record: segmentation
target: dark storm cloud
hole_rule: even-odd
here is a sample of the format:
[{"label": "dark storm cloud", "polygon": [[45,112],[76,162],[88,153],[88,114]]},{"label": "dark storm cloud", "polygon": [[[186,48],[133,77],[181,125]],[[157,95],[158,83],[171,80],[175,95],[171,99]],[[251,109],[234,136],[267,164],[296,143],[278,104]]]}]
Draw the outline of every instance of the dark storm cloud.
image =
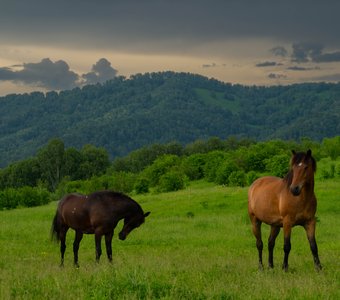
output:
[{"label": "dark storm cloud", "polygon": [[335,51],[337,52],[325,53],[324,53],[314,57],[313,60],[315,62],[321,63],[324,62],[340,62],[340,51]]},{"label": "dark storm cloud", "polygon": [[277,56],[286,57],[288,52],[287,51],[285,48],[285,47],[280,46],[276,46],[269,50],[273,55]]},{"label": "dark storm cloud", "polygon": [[298,71],[305,71],[316,70],[320,70],[320,67],[307,67],[295,66],[294,66],[287,67],[287,70]]},{"label": "dark storm cloud", "polygon": [[[305,40],[315,41],[334,48],[340,47],[340,41],[338,37],[340,1],[330,0],[326,1],[294,0],[283,1],[261,0],[257,1],[249,0],[232,1],[218,0],[174,0],[170,1],[162,0],[127,0],[123,1],[115,0],[87,1],[73,0],[46,1],[42,0],[21,1],[17,0],[3,0],[1,4],[0,17],[0,34],[3,42],[15,44],[24,43],[56,45],[69,47],[106,48],[134,52],[171,52],[198,51],[196,45],[208,45],[212,42],[223,42],[235,38],[247,39],[252,38],[276,39],[288,43]],[[275,50],[277,54],[284,55],[283,48]]]},{"label": "dark storm cloud", "polygon": [[324,47],[322,44],[318,43],[304,42],[300,42],[302,43],[295,43],[292,45],[293,51],[292,56],[292,60],[293,62],[302,63],[313,61],[315,57],[320,56]]},{"label": "dark storm cloud", "polygon": [[[22,70],[17,70],[7,67],[0,68],[0,81],[7,81],[18,82],[38,87],[42,87],[47,89],[60,90],[70,89],[85,84],[101,83],[116,76],[117,70],[111,67],[111,63],[107,59],[103,58],[93,65],[92,71],[81,76],[76,73],[70,70],[69,66],[65,61],[61,60],[53,62],[48,58],[46,58],[37,63],[25,63],[22,65],[11,66],[14,67],[20,67]],[[79,80],[82,76],[83,80]]]},{"label": "dark storm cloud", "polygon": [[269,67],[273,66],[282,65],[275,62],[269,61],[265,61],[267,62],[263,62],[256,64],[256,67]]},{"label": "dark storm cloud", "polygon": [[330,52],[326,52],[324,45],[317,43],[310,43],[303,42],[299,43],[296,43],[292,45],[293,50],[292,57],[291,57],[293,62],[301,63],[310,62],[322,63],[331,62],[340,62],[340,51]]},{"label": "dark storm cloud", "polygon": [[49,58],[45,58],[38,63],[25,63],[22,65],[22,69],[17,71],[13,69],[5,67],[0,69],[0,81],[11,81],[18,82],[39,87],[43,87],[49,89],[67,89],[75,87],[77,81],[79,77],[76,73],[70,70],[68,64],[61,60],[54,62],[52,62]]},{"label": "dark storm cloud", "polygon": [[91,72],[81,75],[84,80],[84,84],[102,83],[106,81],[115,77],[118,71],[111,67],[111,63],[106,59],[105,58],[101,58],[97,63],[92,66],[92,68]]},{"label": "dark storm cloud", "polygon": [[274,73],[270,73],[268,76],[269,79],[283,79],[287,78],[287,76],[283,74]]}]

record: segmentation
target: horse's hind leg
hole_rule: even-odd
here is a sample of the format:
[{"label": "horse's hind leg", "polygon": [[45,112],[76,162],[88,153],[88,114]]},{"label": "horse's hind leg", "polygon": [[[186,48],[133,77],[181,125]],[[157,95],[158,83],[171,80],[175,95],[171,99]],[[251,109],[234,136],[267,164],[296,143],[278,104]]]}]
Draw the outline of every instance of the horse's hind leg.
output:
[{"label": "horse's hind leg", "polygon": [[105,235],[105,240],[107,256],[109,261],[112,262],[112,244],[113,232],[111,232]]},{"label": "horse's hind leg", "polygon": [[96,262],[99,263],[100,257],[102,253],[101,246],[101,241],[102,235],[103,234],[95,232],[95,239],[96,255]]},{"label": "horse's hind leg", "polygon": [[310,248],[312,252],[314,260],[314,264],[317,271],[321,270],[322,268],[319,258],[318,253],[318,249],[317,244],[315,238],[315,219],[310,222],[305,224],[304,228],[305,228],[307,236],[308,239],[310,244]]},{"label": "horse's hind leg", "polygon": [[268,263],[270,268],[272,268],[274,267],[273,258],[273,252],[275,244],[275,241],[280,231],[280,227],[275,226],[271,226],[271,230],[270,235],[268,241],[268,248],[269,254]]},{"label": "horse's hind leg", "polygon": [[80,241],[81,241],[83,237],[83,233],[79,231],[76,231],[75,238],[73,245],[74,259],[74,265],[77,267],[79,267],[78,260],[78,253]]},{"label": "horse's hind leg", "polygon": [[64,256],[66,249],[66,234],[69,228],[67,227],[62,227],[59,234],[60,242],[60,243],[61,261],[60,266],[63,267],[64,261]]},{"label": "horse's hind leg", "polygon": [[256,245],[258,250],[259,268],[260,269],[262,270],[263,268],[262,255],[263,248],[263,244],[261,234],[261,226],[262,222],[255,217],[253,217],[255,216],[251,217],[252,226],[252,230],[254,235],[256,239]]}]

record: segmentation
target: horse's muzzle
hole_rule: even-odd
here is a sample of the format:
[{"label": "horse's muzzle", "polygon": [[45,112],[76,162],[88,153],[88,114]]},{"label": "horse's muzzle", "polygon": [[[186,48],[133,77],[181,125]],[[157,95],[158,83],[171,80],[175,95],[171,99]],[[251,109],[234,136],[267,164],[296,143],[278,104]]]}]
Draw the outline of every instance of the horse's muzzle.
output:
[{"label": "horse's muzzle", "polygon": [[297,186],[291,186],[290,189],[291,193],[295,196],[299,196],[301,192],[301,188],[298,184]]}]

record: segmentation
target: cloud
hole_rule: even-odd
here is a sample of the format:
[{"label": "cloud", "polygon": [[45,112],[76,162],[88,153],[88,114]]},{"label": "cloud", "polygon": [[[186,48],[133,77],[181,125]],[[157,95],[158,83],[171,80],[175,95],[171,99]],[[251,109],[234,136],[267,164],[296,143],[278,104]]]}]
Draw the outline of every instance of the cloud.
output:
[{"label": "cloud", "polygon": [[58,90],[65,89],[69,89],[74,87],[77,85],[77,81],[79,77],[76,73],[70,70],[68,64],[64,61],[60,60],[53,63],[49,58],[45,58],[40,61],[42,62],[34,63],[24,63],[21,70],[16,71],[11,68],[6,67],[0,68],[0,81],[9,81],[18,82],[29,85],[46,88],[47,89],[54,89]]},{"label": "cloud", "polygon": [[340,51],[336,51],[338,52],[326,53],[324,53],[317,56],[313,57],[313,61],[318,63],[333,62],[340,62]]},{"label": "cloud", "polygon": [[287,68],[288,70],[299,71],[303,71],[310,70],[310,68],[301,67],[297,66],[292,66]]},{"label": "cloud", "polygon": [[[201,0],[171,1],[147,0],[143,1],[131,0],[119,1],[101,0],[100,5],[95,1],[66,0],[52,1],[47,6],[44,0],[32,0],[24,2],[20,0],[9,0],[2,3],[0,13],[0,33],[2,44],[23,44],[46,45],[63,48],[112,49],[134,52],[163,53],[197,50],[197,46],[228,42],[233,39],[273,39],[282,43],[288,43],[292,41],[315,40],[335,48],[340,47],[340,41],[338,37],[340,2],[333,0],[325,3],[321,1],[299,0],[274,1],[266,0],[261,1],[245,0],[235,1],[215,0],[211,1]],[[282,47],[275,50],[281,56],[285,53]]]},{"label": "cloud", "polygon": [[292,56],[291,58],[292,62],[303,63],[307,62],[312,61],[314,57],[321,55],[324,46],[318,43],[304,42],[300,42],[302,43],[295,43],[292,45],[293,51]]},{"label": "cloud", "polygon": [[202,67],[205,68],[212,68],[217,67],[216,63],[212,63],[210,64],[203,64]]},{"label": "cloud", "polygon": [[318,43],[304,42],[299,43],[295,43],[292,45],[293,51],[291,58],[292,62],[302,63],[311,62],[319,63],[334,62],[340,62],[340,51],[332,52],[324,52],[324,45]]},{"label": "cloud", "polygon": [[[84,74],[81,76],[71,70],[69,66],[65,61],[61,60],[54,62],[48,58],[44,58],[39,63],[25,63],[21,65],[14,65],[11,67],[4,67],[0,68],[0,81],[10,81],[47,89],[48,90],[64,90],[69,89],[86,84],[102,83],[115,77],[118,71],[111,67],[111,63],[107,59],[103,58],[93,65],[91,72]],[[19,66],[20,70],[16,70]]]},{"label": "cloud", "polygon": [[280,79],[287,78],[287,76],[283,74],[271,73],[268,75],[269,80],[270,79]]},{"label": "cloud", "polygon": [[84,80],[83,84],[87,84],[102,83],[110,79],[113,79],[117,74],[117,70],[112,67],[111,68],[111,64],[106,58],[102,58],[92,66],[92,68],[91,72],[81,75]]},{"label": "cloud", "polygon": [[269,61],[265,61],[267,62],[264,62],[256,64],[256,67],[269,67],[273,66],[282,65],[275,62]]},{"label": "cloud", "polygon": [[288,52],[287,51],[284,47],[280,46],[276,46],[269,50],[273,55],[277,56],[286,57]]}]

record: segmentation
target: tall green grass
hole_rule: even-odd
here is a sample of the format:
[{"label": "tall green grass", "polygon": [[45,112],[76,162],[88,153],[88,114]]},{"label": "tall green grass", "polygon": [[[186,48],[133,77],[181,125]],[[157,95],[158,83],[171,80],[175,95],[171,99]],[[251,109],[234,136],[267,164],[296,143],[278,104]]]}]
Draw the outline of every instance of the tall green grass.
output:
[{"label": "tall green grass", "polygon": [[[315,272],[309,246],[303,229],[299,227],[293,228],[292,239],[292,250],[290,256],[290,269],[287,274],[281,270],[283,255],[282,232],[278,237],[274,255],[275,269],[261,272],[257,270],[257,253],[247,214],[247,188],[228,188],[200,182],[194,183],[183,191],[153,195],[144,195],[134,197],[142,206],[145,211],[152,211],[144,225],[132,232],[125,242],[117,240],[117,234],[113,241],[113,264],[109,263],[104,254],[99,264],[95,264],[94,241],[93,235],[86,235],[80,245],[79,256],[80,269],[73,268],[72,244],[74,235],[71,230],[68,235],[64,269],[59,267],[60,258],[59,246],[50,240],[50,227],[56,208],[56,203],[34,208],[18,209],[0,212],[0,299],[336,299],[340,297],[340,226],[339,211],[340,182],[335,180],[316,181],[316,191],[318,198],[318,211],[317,238],[320,257],[324,270],[319,273]],[[265,243],[269,232],[268,226],[263,225],[263,237]],[[264,250],[264,259],[269,254]]]}]

